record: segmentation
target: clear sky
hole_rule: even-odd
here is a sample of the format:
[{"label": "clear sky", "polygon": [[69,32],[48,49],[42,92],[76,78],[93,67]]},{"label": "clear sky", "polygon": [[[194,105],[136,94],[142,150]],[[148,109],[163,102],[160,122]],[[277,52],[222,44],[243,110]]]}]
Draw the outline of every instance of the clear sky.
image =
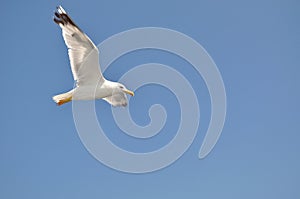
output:
[{"label": "clear sky", "polygon": [[[19,1],[1,1],[0,22],[1,26],[0,49],[1,60],[0,137],[0,198],[12,199],[21,198],[43,198],[48,199],[79,198],[206,198],[241,198],[245,199],[262,198],[280,199],[285,198],[300,198],[299,182],[300,176],[300,130],[299,126],[300,100],[300,53],[300,2],[295,0],[211,1],[104,1],[96,0],[74,1],[55,1],[35,0]],[[156,172],[144,174],[130,174],[116,171],[102,164],[92,157],[82,144],[76,130],[72,115],[72,103],[57,107],[51,99],[52,95],[69,90],[73,85],[66,49],[59,27],[53,23],[52,18],[55,6],[62,4],[74,20],[90,37],[97,44],[115,34],[132,28],[152,26],[168,28],[179,31],[193,38],[205,48],[217,65],[223,78],[227,95],[227,113],[226,122],[221,136],[213,151],[204,159],[198,160],[198,152],[208,126],[210,115],[210,105],[209,94],[201,77],[197,77],[184,61],[178,57],[156,50],[148,50],[134,52],[120,58],[104,73],[108,79],[117,80],[133,66],[150,62],[155,62],[167,64],[182,72],[196,87],[201,109],[201,121],[197,136],[188,151],[172,165]],[[111,116],[103,117],[109,113],[110,106],[101,100],[96,102],[97,114],[104,127],[111,130],[107,136],[116,144],[128,150],[138,152],[149,151],[161,147],[171,139],[179,121],[179,110],[172,108],[177,102],[173,95],[165,89],[149,85],[137,91],[135,97],[130,100],[132,117],[139,125],[145,125],[149,122],[148,111],[149,106],[154,103],[162,103],[170,113],[166,125],[156,140],[143,141],[124,136],[116,126]]]}]

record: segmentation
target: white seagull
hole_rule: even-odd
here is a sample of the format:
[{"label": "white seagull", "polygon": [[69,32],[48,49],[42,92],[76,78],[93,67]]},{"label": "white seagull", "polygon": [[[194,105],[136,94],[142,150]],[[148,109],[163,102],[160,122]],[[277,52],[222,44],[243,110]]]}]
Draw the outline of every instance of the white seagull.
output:
[{"label": "white seagull", "polygon": [[88,100],[103,99],[114,106],[127,106],[127,99],[126,94],[134,96],[133,92],[129,90],[123,85],[119,83],[106,80],[101,73],[99,61],[99,52],[96,46],[89,38],[72,20],[66,12],[61,6],[58,6],[55,12],[54,21],[56,23],[61,27],[63,36],[65,43],[68,48],[68,53],[72,72],[74,79],[76,82],[76,87],[68,92],[54,96],[53,99],[59,106],[72,100]]}]

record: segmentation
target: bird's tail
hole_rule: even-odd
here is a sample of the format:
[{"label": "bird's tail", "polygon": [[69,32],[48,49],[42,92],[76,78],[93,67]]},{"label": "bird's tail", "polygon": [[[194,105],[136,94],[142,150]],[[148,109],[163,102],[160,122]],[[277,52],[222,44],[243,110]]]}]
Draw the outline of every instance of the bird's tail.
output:
[{"label": "bird's tail", "polygon": [[73,96],[73,92],[71,89],[71,91],[64,93],[54,96],[53,96],[52,100],[53,99],[58,106],[59,104],[59,106],[63,104],[71,101]]}]

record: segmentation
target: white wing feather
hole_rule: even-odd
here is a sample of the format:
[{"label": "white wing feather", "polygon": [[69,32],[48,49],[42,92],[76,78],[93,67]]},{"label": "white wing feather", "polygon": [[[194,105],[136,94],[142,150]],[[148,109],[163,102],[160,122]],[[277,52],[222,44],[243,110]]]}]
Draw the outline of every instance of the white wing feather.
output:
[{"label": "white wing feather", "polygon": [[97,48],[94,44],[84,32],[80,30],[78,26],[71,19],[61,6],[56,9],[54,21],[62,28],[62,33],[66,46],[67,44],[71,68],[73,75],[74,79],[78,85],[87,84],[103,83],[104,79],[101,73],[99,62],[99,52]]}]

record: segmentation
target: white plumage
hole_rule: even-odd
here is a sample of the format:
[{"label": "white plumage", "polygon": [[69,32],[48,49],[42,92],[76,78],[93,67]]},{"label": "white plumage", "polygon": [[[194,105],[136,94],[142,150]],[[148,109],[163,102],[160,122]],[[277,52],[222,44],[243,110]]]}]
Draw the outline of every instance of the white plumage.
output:
[{"label": "white plumage", "polygon": [[61,27],[64,40],[68,48],[68,51],[73,78],[76,82],[76,87],[68,92],[54,96],[53,99],[58,105],[61,105],[72,100],[86,100],[103,99],[114,106],[127,106],[127,99],[126,94],[134,95],[133,91],[127,90],[125,86],[119,83],[106,80],[101,73],[99,62],[99,53],[98,49],[85,33],[75,24],[66,12],[61,6],[58,6],[55,14],[54,21]]}]

